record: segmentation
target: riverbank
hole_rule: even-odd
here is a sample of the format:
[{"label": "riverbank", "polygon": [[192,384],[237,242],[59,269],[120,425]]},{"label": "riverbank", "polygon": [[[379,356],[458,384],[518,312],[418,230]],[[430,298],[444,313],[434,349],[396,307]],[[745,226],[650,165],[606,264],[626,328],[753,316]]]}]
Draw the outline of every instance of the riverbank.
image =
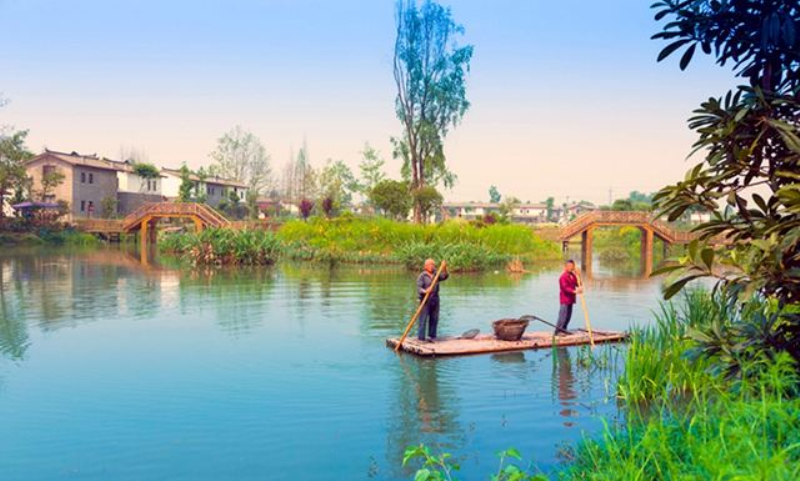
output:
[{"label": "riverbank", "polygon": [[[709,349],[711,340],[705,332],[740,322],[757,324],[760,318],[776,313],[774,304],[754,300],[739,310],[703,291],[693,291],[679,304],[665,304],[652,327],[634,330],[627,354],[624,374],[619,383],[619,393],[627,410],[627,425],[607,428],[602,438],[581,443],[572,454],[572,462],[560,480],[669,479],[754,479],[787,480],[800,478],[800,380],[795,362],[786,354],[772,355],[753,346],[738,353]],[[736,356],[739,368],[735,369],[726,356]]]},{"label": "riverbank", "polygon": [[175,254],[197,265],[263,265],[272,264],[282,258],[293,260],[332,263],[377,263],[400,264],[417,269],[426,258],[446,259],[452,271],[477,271],[503,266],[518,256],[524,261],[555,260],[562,257],[557,243],[543,240],[530,228],[518,225],[501,225],[479,226],[464,222],[452,221],[436,225],[418,225],[377,218],[340,217],[335,219],[313,218],[306,221],[290,221],[282,225],[277,232],[263,231],[235,231],[227,229],[209,229],[199,233],[176,233],[164,235],[159,241],[159,247],[163,252]]},{"label": "riverbank", "polygon": [[7,231],[0,231],[0,246],[29,246],[52,245],[64,245],[87,246],[98,245],[100,242],[96,237],[90,234],[71,229],[33,229],[25,232]]}]

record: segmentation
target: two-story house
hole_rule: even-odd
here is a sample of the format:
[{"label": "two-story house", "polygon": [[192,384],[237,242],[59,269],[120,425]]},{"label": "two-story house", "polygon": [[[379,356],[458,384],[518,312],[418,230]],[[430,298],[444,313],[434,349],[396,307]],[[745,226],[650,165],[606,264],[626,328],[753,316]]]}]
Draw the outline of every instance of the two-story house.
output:
[{"label": "two-story house", "polygon": [[[66,201],[69,205],[70,213],[68,220],[79,218],[101,217],[109,215],[126,215],[147,202],[157,202],[163,199],[160,191],[162,179],[145,179],[136,174],[133,163],[129,161],[123,162],[100,157],[94,154],[88,155],[45,150],[43,153],[25,162],[27,174],[32,180],[31,193],[34,200],[48,202]],[[63,181],[54,186],[46,187],[41,181],[51,172],[58,172],[63,175]],[[113,207],[113,212],[104,212],[107,207]]]},{"label": "two-story house", "polygon": [[[105,199],[116,200],[117,190],[117,173],[120,169],[120,163],[97,157],[96,155],[82,155],[75,152],[68,153],[47,150],[25,162],[26,171],[31,180],[31,195],[36,201],[49,202],[66,201],[69,205],[68,220],[87,217],[99,217],[101,207]],[[63,180],[55,185],[46,185],[41,181],[46,178],[53,178],[55,173],[63,174]]]}]

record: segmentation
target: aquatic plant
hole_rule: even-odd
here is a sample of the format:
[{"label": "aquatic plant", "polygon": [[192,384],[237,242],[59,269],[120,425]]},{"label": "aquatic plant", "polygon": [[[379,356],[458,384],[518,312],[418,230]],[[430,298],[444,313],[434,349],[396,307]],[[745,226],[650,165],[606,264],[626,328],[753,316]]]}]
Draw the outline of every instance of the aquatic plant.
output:
[{"label": "aquatic plant", "polygon": [[194,265],[220,265],[224,264],[249,265],[267,265],[278,261],[282,248],[281,243],[272,232],[260,230],[236,230],[222,228],[206,229],[198,233],[182,233],[166,235],[160,241],[161,250],[179,255],[190,260]]},{"label": "aquatic plant", "polygon": [[[408,465],[411,461],[420,460],[421,464],[414,477],[414,481],[456,481],[455,473],[460,470],[460,466],[453,460],[453,456],[448,453],[434,454],[425,444],[407,447],[403,457],[403,466]],[[511,448],[498,452],[499,464],[497,471],[488,478],[492,481],[547,481],[547,477],[540,473],[531,473],[532,466],[522,467],[512,461],[522,462],[522,457],[518,450]]]}]

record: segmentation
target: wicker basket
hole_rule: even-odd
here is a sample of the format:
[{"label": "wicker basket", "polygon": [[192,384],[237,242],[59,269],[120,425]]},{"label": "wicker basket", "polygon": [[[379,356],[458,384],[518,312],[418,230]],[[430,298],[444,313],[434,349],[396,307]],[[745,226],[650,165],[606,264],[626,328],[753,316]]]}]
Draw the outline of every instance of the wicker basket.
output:
[{"label": "wicker basket", "polygon": [[529,320],[517,319],[503,319],[492,322],[492,326],[496,337],[501,340],[508,341],[519,341],[522,337],[529,324]]}]

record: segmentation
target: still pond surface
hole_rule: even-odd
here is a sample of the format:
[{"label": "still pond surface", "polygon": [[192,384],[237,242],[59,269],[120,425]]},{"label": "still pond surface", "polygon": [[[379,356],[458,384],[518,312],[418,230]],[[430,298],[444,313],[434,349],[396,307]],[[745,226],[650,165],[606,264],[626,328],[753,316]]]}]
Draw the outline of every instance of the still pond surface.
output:
[{"label": "still pond surface", "polygon": [[[384,346],[384,338],[400,333],[414,309],[414,273],[395,268],[326,268],[290,265],[261,269],[183,270],[152,261],[143,265],[136,255],[116,250],[6,250],[0,254],[0,474],[2,480],[390,480],[410,479],[412,470],[400,467],[404,447],[422,442],[456,454],[462,465],[462,478],[483,479],[496,466],[495,451],[515,446],[545,472],[558,470],[563,447],[602,430],[601,416],[612,420],[620,416],[613,395],[614,370],[581,367],[579,348],[431,360],[396,355]],[[442,288],[442,333],[455,335],[474,327],[488,333],[491,320],[531,313],[552,320],[558,311],[557,280],[560,264],[538,267],[533,274],[454,275]],[[595,329],[624,329],[633,323],[647,323],[659,297],[659,283],[596,267],[586,295]],[[610,357],[618,356],[620,347],[605,348]],[[583,324],[577,309],[572,327]]]}]

